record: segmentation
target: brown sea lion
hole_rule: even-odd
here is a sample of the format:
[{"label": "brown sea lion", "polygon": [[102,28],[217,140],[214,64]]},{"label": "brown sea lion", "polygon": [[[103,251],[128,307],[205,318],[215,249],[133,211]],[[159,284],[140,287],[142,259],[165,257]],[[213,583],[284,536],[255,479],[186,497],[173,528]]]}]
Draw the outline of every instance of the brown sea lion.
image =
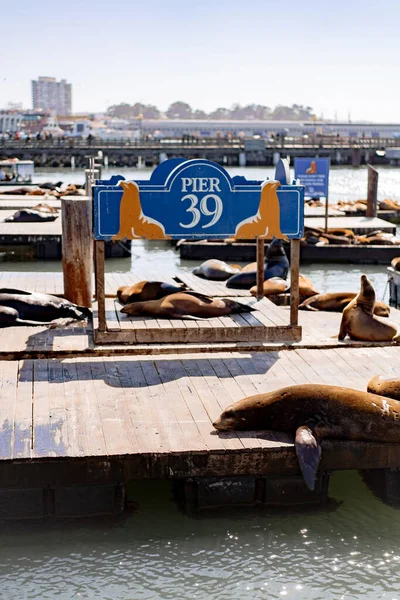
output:
[{"label": "brown sea lion", "polygon": [[[289,270],[289,263],[281,239],[274,238],[269,245],[265,256],[264,275],[264,281],[274,277],[286,278]],[[226,282],[227,288],[242,288],[249,289],[256,284],[257,278],[257,263],[252,263],[247,265],[238,273],[230,277]]]},{"label": "brown sea lion", "polygon": [[[357,296],[357,292],[332,292],[334,293],[318,294],[308,298],[299,305],[299,309],[303,310],[318,311],[340,312]],[[388,317],[390,313],[390,307],[386,304],[377,300],[374,309],[374,314],[381,317]]]},{"label": "brown sea lion", "polygon": [[241,268],[236,266],[230,265],[223,261],[216,259],[209,259],[202,263],[199,267],[195,267],[192,272],[194,274],[197,276],[202,277],[208,280],[224,281],[228,279],[233,275],[237,273],[241,272]]},{"label": "brown sea lion", "polygon": [[205,297],[201,298],[184,293],[172,294],[160,299],[146,302],[139,302],[127,304],[120,312],[133,316],[146,315],[157,317],[174,318],[182,319],[182,317],[191,316],[203,318],[224,316],[235,313],[250,312],[254,309],[247,305],[241,304],[232,300],[224,298],[209,298]]},{"label": "brown sea lion", "polygon": [[311,279],[304,275],[300,273],[299,276],[299,296],[302,298],[308,298],[312,296],[314,296],[319,293],[318,292],[314,287],[314,285],[311,280]]},{"label": "brown sea lion", "polygon": [[139,239],[139,238],[160,240],[161,239],[171,239],[165,232],[164,226],[160,223],[153,219],[144,215],[141,206],[139,188],[136,182],[130,181],[120,181],[119,183],[123,189],[123,194],[120,206],[120,224],[118,233],[111,239]]},{"label": "brown sea lion", "polygon": [[244,238],[242,239],[266,238],[270,239],[274,237],[281,239],[288,239],[286,235],[282,233],[280,223],[280,206],[278,197],[276,191],[280,184],[278,181],[264,181],[261,186],[260,201],[257,214],[244,220],[237,225],[234,237],[237,239]]},{"label": "brown sea lion", "polygon": [[[266,297],[271,295],[275,295],[287,292],[289,289],[288,283],[283,279],[279,277],[274,277],[267,280],[263,282],[263,295]],[[251,295],[257,297],[257,286],[253,286],[250,290]]]},{"label": "brown sea lion", "polygon": [[157,281],[142,281],[129,286],[121,286],[117,291],[118,300],[123,304],[134,302],[154,300],[162,298],[169,294],[176,293],[186,290],[187,286],[183,284],[179,286]]},{"label": "brown sea lion", "polygon": [[391,267],[397,271],[400,271],[400,257],[396,257],[392,259],[391,263]]},{"label": "brown sea lion", "polygon": [[376,375],[368,382],[367,391],[371,393],[377,394],[383,396],[388,397],[395,400],[400,401],[400,376],[394,378],[388,377],[384,377],[381,375]]},{"label": "brown sea lion", "polygon": [[366,236],[357,236],[356,239],[359,244],[378,245],[396,245],[400,244],[400,239],[390,233],[384,232],[379,232],[374,235]]},{"label": "brown sea lion", "polygon": [[372,284],[368,279],[366,275],[361,275],[361,289],[358,294],[343,311],[338,339],[343,341],[347,334],[351,339],[365,341],[391,341],[397,334],[397,330],[396,326],[389,323],[385,323],[373,314],[376,302],[375,297],[375,291]]},{"label": "brown sea lion", "polygon": [[306,485],[312,490],[315,486],[316,475],[321,455],[319,441],[328,438],[385,442],[400,442],[400,406],[398,402],[382,396],[347,388],[327,385],[304,384],[292,386],[267,393],[248,397],[229,406],[213,424],[218,431],[241,430],[264,430],[281,431],[295,436],[295,447],[299,463]]}]

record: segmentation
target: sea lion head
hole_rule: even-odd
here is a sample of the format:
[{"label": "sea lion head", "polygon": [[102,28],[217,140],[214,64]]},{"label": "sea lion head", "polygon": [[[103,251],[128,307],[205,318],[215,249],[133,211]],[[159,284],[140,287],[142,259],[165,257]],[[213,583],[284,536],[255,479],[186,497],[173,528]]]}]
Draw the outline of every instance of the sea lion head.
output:
[{"label": "sea lion head", "polygon": [[247,410],[242,410],[236,406],[230,405],[223,412],[217,420],[213,422],[214,428],[218,431],[240,430],[240,429],[244,430],[248,427],[246,415]]},{"label": "sea lion head", "polygon": [[129,301],[130,302],[134,302],[142,299],[140,296],[145,286],[149,282],[143,281],[135,284],[131,286],[121,286],[117,291],[117,296],[120,303],[125,304]]},{"label": "sea lion head", "polygon": [[390,308],[387,304],[383,303],[385,302],[377,301],[375,305],[374,314],[381,317],[389,317],[390,313]]},{"label": "sea lion head", "polygon": [[282,240],[275,237],[273,237],[272,240],[269,245],[266,254],[266,260],[272,260],[279,257],[284,256],[286,256],[286,254],[282,244]]},{"label": "sea lion head", "polygon": [[373,311],[375,305],[376,297],[375,290],[371,282],[364,273],[361,277],[361,288],[360,292],[357,297],[357,303],[365,305]]},{"label": "sea lion head", "polygon": [[270,406],[269,407],[268,395],[258,395],[245,398],[230,405],[225,409],[217,420],[213,422],[213,426],[219,431],[240,430],[255,430],[260,429],[260,417],[262,420],[262,429],[268,429],[269,422],[273,413]]},{"label": "sea lion head", "polygon": [[124,306],[121,310],[120,312],[132,316],[139,316],[144,314],[143,311],[143,305],[146,303],[140,302],[130,302]]}]

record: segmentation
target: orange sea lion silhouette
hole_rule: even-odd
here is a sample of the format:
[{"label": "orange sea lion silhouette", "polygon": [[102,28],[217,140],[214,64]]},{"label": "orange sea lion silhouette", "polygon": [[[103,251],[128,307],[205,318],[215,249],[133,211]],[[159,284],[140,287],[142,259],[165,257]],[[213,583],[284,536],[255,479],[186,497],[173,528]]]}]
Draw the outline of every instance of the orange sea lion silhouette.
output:
[{"label": "orange sea lion silhouette", "polygon": [[310,163],[310,167],[306,170],[306,174],[313,174],[317,173],[316,163],[317,162],[313,161]]},{"label": "orange sea lion silhouette", "polygon": [[123,189],[123,193],[120,206],[120,224],[118,233],[111,239],[134,239],[138,238],[153,239],[171,239],[171,237],[166,235],[164,227],[161,223],[151,218],[144,215],[142,209],[140,199],[139,188],[136,182],[120,181],[119,184]]},{"label": "orange sea lion silhouette", "polygon": [[280,226],[280,206],[276,190],[280,184],[278,181],[267,181],[262,184],[261,189],[260,202],[257,214],[241,222],[237,225],[234,238],[239,239],[250,239],[258,237],[263,238],[270,238],[274,237],[282,239],[287,239],[286,235],[282,233]]}]

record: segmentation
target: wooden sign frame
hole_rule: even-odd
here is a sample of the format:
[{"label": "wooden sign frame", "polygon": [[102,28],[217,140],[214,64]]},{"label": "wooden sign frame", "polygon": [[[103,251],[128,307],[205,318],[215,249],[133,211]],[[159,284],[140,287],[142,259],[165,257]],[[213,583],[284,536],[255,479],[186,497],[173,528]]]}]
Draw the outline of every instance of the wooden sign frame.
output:
[{"label": "wooden sign frame", "polygon": [[[126,330],[119,335],[117,331],[107,331],[105,281],[105,241],[101,239],[94,239],[95,294],[97,305],[97,317],[95,324],[95,343],[139,343],[136,335],[128,336]],[[301,328],[298,324],[300,247],[300,238],[290,239],[290,277],[291,281],[290,302],[290,325],[277,325],[265,335],[265,340],[259,338],[254,341],[273,341],[296,342],[301,340]],[[257,237],[257,275],[258,297],[262,294],[264,258],[264,237]],[[201,338],[197,339],[192,330],[192,340],[188,335],[186,340],[182,339],[182,331],[179,335],[172,329],[168,340],[164,334],[161,339],[148,340],[156,343],[167,342],[174,343],[183,341],[200,341]],[[286,161],[280,161],[276,173],[276,178],[282,185],[288,185],[289,170]],[[213,339],[208,332],[206,341],[228,341],[225,339]],[[235,341],[247,341],[246,337]],[[227,297],[231,296],[227,288]],[[249,342],[254,338],[250,336]]]}]

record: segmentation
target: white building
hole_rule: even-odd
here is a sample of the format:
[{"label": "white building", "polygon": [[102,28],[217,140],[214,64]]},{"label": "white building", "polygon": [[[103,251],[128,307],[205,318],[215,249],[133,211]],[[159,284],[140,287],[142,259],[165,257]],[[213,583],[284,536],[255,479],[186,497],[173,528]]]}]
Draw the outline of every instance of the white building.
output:
[{"label": "white building", "polygon": [[69,115],[72,111],[72,84],[66,82],[66,80],[56,81],[56,79],[52,77],[39,77],[38,80],[31,80],[32,96],[32,101],[33,109],[38,109],[55,111],[58,115]]},{"label": "white building", "polygon": [[20,131],[21,127],[21,123],[24,116],[18,112],[14,110],[0,110],[0,133],[9,132],[15,132]]}]

